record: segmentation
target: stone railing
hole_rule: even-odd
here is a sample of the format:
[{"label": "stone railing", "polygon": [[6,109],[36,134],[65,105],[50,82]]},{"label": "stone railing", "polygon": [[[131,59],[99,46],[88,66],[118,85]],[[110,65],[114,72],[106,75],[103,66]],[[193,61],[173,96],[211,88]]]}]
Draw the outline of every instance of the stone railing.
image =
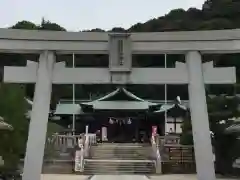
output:
[{"label": "stone railing", "polygon": [[154,157],[156,160],[156,173],[187,173],[192,173],[196,172],[196,171],[193,146],[186,146],[180,145],[180,137],[175,135],[169,135],[163,136],[155,135],[154,137],[153,135],[151,140],[153,149]]},{"label": "stone railing", "polygon": [[159,142],[161,145],[170,144],[180,144],[180,136],[176,135],[168,135],[164,136],[159,136]]},{"label": "stone railing", "polygon": [[92,145],[97,143],[96,136],[96,134],[95,134],[87,133],[89,134],[71,135],[63,135],[55,134],[48,138],[46,142],[46,149],[52,149],[50,150],[55,152],[59,151],[62,152],[66,152],[69,150],[67,149],[72,149],[75,151],[75,155],[74,159],[75,163],[75,168],[74,166],[75,171],[82,172],[84,169],[84,159],[88,157],[90,153],[90,149]]},{"label": "stone railing", "polygon": [[90,156],[90,150],[92,145],[97,143],[96,136],[96,134],[86,134],[81,138],[83,139],[79,139],[78,143],[78,147],[75,154],[75,168],[74,168],[76,172],[83,172],[84,170],[84,159]]},{"label": "stone railing", "polygon": [[195,159],[194,156],[194,150],[193,146],[189,146],[177,144],[165,144],[161,151],[162,157],[162,167],[163,173],[172,173],[187,174],[196,173]]},{"label": "stone railing", "polygon": [[0,167],[4,165],[4,161],[2,156],[0,156]]},{"label": "stone railing", "polygon": [[56,150],[63,151],[63,152],[70,148],[73,148],[77,146],[78,144],[78,140],[82,138],[83,134],[79,135],[63,135],[55,134],[50,138],[48,138],[46,143],[46,147],[49,146],[53,147]]},{"label": "stone railing", "polygon": [[152,135],[151,140],[152,147],[154,155],[153,154],[155,161],[156,159],[156,172],[157,174],[161,174],[162,172],[162,162],[160,161],[162,161],[159,145],[160,147],[159,141],[160,143],[159,139],[159,135],[155,134],[157,135]]}]

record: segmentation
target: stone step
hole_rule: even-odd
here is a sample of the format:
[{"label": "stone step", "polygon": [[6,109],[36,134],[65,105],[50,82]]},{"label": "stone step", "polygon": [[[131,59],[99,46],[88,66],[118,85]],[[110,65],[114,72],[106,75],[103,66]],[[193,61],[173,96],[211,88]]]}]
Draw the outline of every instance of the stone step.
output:
[{"label": "stone step", "polygon": [[107,152],[114,152],[118,151],[123,152],[130,152],[134,151],[141,152],[148,152],[152,150],[153,149],[147,148],[149,149],[135,148],[137,149],[130,148],[132,149],[128,148],[128,149],[115,148],[109,149],[111,148],[106,149],[96,148],[91,148],[92,151]]},{"label": "stone step", "polygon": [[[91,156],[91,159],[108,159],[119,160],[117,159],[122,160],[146,160],[146,157],[138,156],[135,157],[129,156],[130,157],[126,156],[120,156],[122,157],[116,156]],[[150,158],[151,157],[147,158],[150,159]]]},{"label": "stone step", "polygon": [[122,146],[105,146],[101,145],[103,146],[92,146],[93,150],[94,148],[101,149],[140,149],[138,148],[143,149],[148,149],[151,147],[147,146],[124,146],[126,145]]},{"label": "stone step", "polygon": [[103,170],[99,169],[85,169],[83,174],[88,175],[103,174],[154,174],[156,173],[154,169],[149,169],[143,168],[145,169],[135,169],[129,170],[125,169],[123,170],[119,169],[121,170],[101,169]]},{"label": "stone step", "polygon": [[146,159],[146,160],[150,158],[151,160],[151,155],[150,153],[144,154],[132,153],[134,154],[108,154],[94,153],[89,154],[92,156],[89,156],[93,159],[97,158],[100,159],[107,159],[111,158],[118,159],[131,159],[129,160],[134,159]]},{"label": "stone step", "polygon": [[85,169],[90,169],[95,170],[96,168],[99,169],[117,170],[121,169],[125,170],[124,169],[126,170],[133,169],[133,170],[137,168],[141,169],[145,169],[146,168],[151,169],[155,167],[154,165],[144,165],[146,164],[138,165],[122,165],[114,166],[105,164],[101,164],[101,167],[99,167],[99,164],[89,164],[87,165],[86,165],[84,169],[87,170]]},{"label": "stone step", "polygon": [[92,152],[93,151],[104,152],[120,152],[124,153],[133,152],[148,152],[152,150],[152,147],[142,147],[134,148],[136,147],[132,148],[128,147],[127,148],[117,147],[111,148],[107,147],[101,148],[103,147],[91,147]]},{"label": "stone step", "polygon": [[150,165],[155,165],[155,163],[154,162],[148,163],[143,163],[139,162],[141,163],[132,162],[128,163],[124,162],[115,163],[105,162],[88,162],[84,164],[95,166],[99,166],[100,164],[103,168],[103,166],[106,167],[119,167],[117,166],[121,167],[119,166],[124,167],[130,167],[141,166],[145,166],[143,167]]},{"label": "stone step", "polygon": [[114,154],[118,155],[118,154],[122,155],[120,154],[127,155],[132,154],[145,155],[152,152],[152,150],[150,151],[136,151],[138,150],[134,151],[133,150],[131,151],[126,151],[128,152],[124,151],[102,151],[90,150],[90,153],[93,154]]},{"label": "stone step", "polygon": [[86,174],[129,174],[127,173],[134,174],[154,174],[155,172],[155,163],[154,161],[138,160],[87,160],[85,161],[84,172]]},{"label": "stone step", "polygon": [[72,161],[65,161],[59,160],[56,160],[52,161],[44,162],[43,166],[42,167],[42,173],[45,174],[69,174],[73,173],[73,169],[74,165],[73,167],[74,162]]},{"label": "stone step", "polygon": [[155,167],[153,166],[155,165],[147,165],[141,164],[143,165],[122,165],[114,166],[110,165],[102,164],[100,168],[99,165],[99,164],[91,164],[86,165],[84,169],[86,170],[87,169],[93,169],[93,170],[97,168],[98,169],[102,169],[115,170],[124,169],[126,170],[133,169],[133,170],[137,168],[141,169],[150,168],[150,169]]},{"label": "stone step", "polygon": [[138,149],[136,148],[148,148],[151,146],[147,145],[149,146],[145,145],[132,145],[128,144],[130,145],[122,144],[117,145],[115,144],[103,144],[101,145],[95,145],[91,147],[94,148],[100,148],[104,149],[107,148],[107,149],[111,148],[109,149],[114,148],[119,148],[123,149],[134,148]]},{"label": "stone step", "polygon": [[152,147],[147,144],[135,144],[131,143],[125,144],[120,144],[111,143],[107,144],[99,144],[91,147],[90,152],[90,159],[85,159],[84,170],[84,174],[154,174],[156,170],[155,166],[156,162],[151,160],[152,151]]},{"label": "stone step", "polygon": [[123,151],[119,150],[109,151],[110,150],[105,151],[97,150],[92,150],[91,148],[90,155],[92,158],[96,158],[100,159],[101,158],[106,159],[111,158],[120,159],[125,158],[129,159],[133,158],[133,159],[137,158],[142,159],[146,159],[150,158],[152,154],[152,150],[145,151],[139,150],[131,150]]},{"label": "stone step", "polygon": [[[109,152],[93,151],[91,149],[90,154],[93,155],[109,155],[107,154],[112,155],[124,155],[122,156],[126,155],[126,156],[130,155],[135,156],[137,155],[142,156],[140,155],[144,156],[148,155],[152,153],[152,151],[143,152],[139,151],[141,152],[137,151],[123,152],[110,152],[109,150]],[[67,156],[70,157],[72,156]],[[66,155],[65,157],[67,157]]]},{"label": "stone step", "polygon": [[126,174],[130,173],[135,174],[155,174],[155,170],[151,168],[141,168],[143,169],[138,168],[132,169],[134,168],[130,169],[131,168],[127,169],[110,169],[106,168],[108,169],[86,169],[84,170],[84,174],[96,174],[100,173],[107,174],[121,174],[119,173]]},{"label": "stone step", "polygon": [[109,145],[110,146],[148,146],[151,144],[149,143],[99,143],[96,145],[101,146],[101,145],[105,146]]},{"label": "stone step", "polygon": [[105,160],[101,159],[101,160],[90,159],[86,159],[85,162],[86,165],[94,165],[109,166],[113,167],[120,166],[139,166],[154,165],[155,167],[155,161],[149,160],[118,160],[120,159],[114,160],[108,160],[110,159]]}]

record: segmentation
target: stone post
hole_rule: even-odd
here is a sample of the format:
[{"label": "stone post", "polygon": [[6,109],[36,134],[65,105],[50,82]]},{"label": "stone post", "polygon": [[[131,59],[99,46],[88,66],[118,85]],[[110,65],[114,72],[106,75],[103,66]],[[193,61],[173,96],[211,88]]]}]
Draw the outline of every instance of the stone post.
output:
[{"label": "stone post", "polygon": [[49,112],[51,96],[52,86],[52,82],[53,70],[55,62],[55,56],[53,52],[44,51],[40,55],[37,73],[37,78],[35,88],[34,98],[29,129],[28,139],[25,158],[24,165],[23,180],[40,180],[41,176],[42,166],[44,153],[45,143],[47,128]]},{"label": "stone post", "polygon": [[197,172],[197,176],[198,180],[215,180],[215,172],[213,160],[213,155],[211,142],[209,124],[207,108],[205,88],[203,74],[201,54],[196,51],[191,51],[186,54],[186,59],[188,72],[189,82],[188,88],[189,90],[189,96],[190,108],[192,123],[192,127],[194,143],[195,156],[196,162]]}]

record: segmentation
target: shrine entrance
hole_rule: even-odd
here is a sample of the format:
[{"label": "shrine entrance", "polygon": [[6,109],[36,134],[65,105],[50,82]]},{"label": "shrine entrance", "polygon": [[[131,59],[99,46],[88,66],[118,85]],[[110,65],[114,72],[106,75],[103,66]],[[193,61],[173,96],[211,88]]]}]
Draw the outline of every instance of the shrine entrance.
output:
[{"label": "shrine entrance", "polygon": [[[104,96],[100,98],[93,101],[87,102],[82,102],[80,105],[83,113],[91,113],[95,120],[92,124],[98,124],[96,129],[93,130],[93,132],[100,129],[105,126],[107,127],[107,141],[114,143],[121,143],[144,142],[150,142],[151,133],[152,125],[154,125],[154,118],[148,115],[151,114],[161,106],[160,104],[147,101],[138,97],[123,87],[118,87],[115,91],[111,92]],[[156,122],[160,123],[161,119],[159,118]],[[164,123],[164,116],[161,122]]]},{"label": "shrine entrance", "polygon": [[136,128],[133,124],[131,120],[132,119],[121,118],[123,119],[116,119],[112,118],[108,121],[110,121],[109,128],[108,128],[110,132],[108,138],[110,142],[121,143],[125,143],[136,142],[136,133],[137,129]]},{"label": "shrine entrance", "polygon": [[107,136],[108,142],[113,143],[150,143],[150,139],[152,134],[152,130],[155,126],[159,135],[164,135],[165,124],[164,117],[162,114],[156,114],[155,116],[143,117],[145,116],[127,117],[118,118],[116,117],[112,117],[105,123],[107,130]]}]

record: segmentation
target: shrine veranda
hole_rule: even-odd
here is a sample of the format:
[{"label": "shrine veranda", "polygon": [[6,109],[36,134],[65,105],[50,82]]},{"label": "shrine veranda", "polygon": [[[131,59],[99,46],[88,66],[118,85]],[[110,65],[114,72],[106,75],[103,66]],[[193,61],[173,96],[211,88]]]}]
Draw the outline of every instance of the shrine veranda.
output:
[{"label": "shrine veranda", "polygon": [[[215,175],[214,166],[212,158],[213,155],[211,143],[207,110],[205,88],[204,84],[233,84],[236,82],[235,67],[221,68],[215,68],[212,63],[202,61],[202,55],[207,54],[215,54],[240,53],[240,30],[208,31],[180,32],[133,33],[109,33],[87,32],[59,32],[37,31],[0,29],[0,51],[10,53],[39,54],[39,58],[38,62],[28,63],[26,67],[17,67],[11,66],[4,68],[4,82],[13,83],[35,83],[35,89],[34,98],[29,129],[29,134],[24,166],[23,180],[40,180],[40,176],[42,167],[50,101],[51,100],[52,84],[117,84],[121,85],[128,84],[140,84],[144,85],[153,84],[188,84],[189,98],[189,104],[194,135],[194,146],[198,180],[215,180]],[[185,54],[185,62],[177,64],[175,68],[138,68],[132,67],[132,54]],[[70,68],[66,67],[64,61],[60,62],[56,62],[56,55],[61,54],[73,54],[107,54],[109,57],[109,67],[105,68]]]}]

